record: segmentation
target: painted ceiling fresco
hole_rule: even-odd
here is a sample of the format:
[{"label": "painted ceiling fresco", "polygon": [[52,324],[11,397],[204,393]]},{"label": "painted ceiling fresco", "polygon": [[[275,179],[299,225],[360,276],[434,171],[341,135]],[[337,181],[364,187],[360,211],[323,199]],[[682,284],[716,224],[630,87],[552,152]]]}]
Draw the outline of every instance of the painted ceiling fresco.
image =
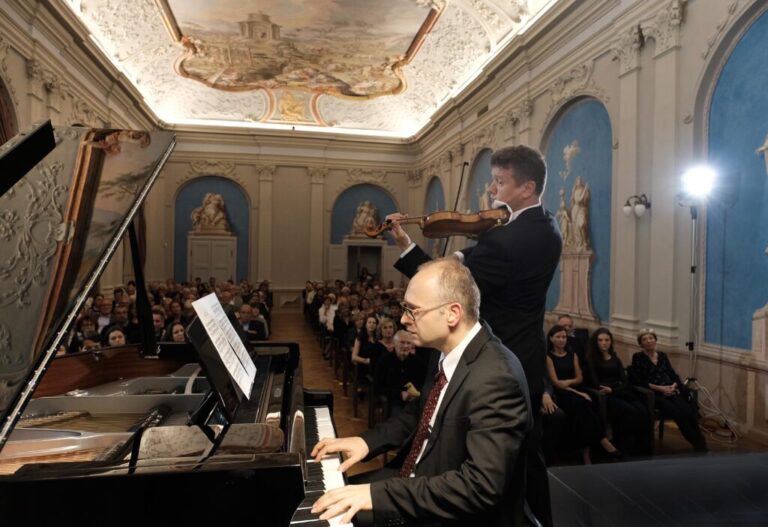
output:
[{"label": "painted ceiling fresco", "polygon": [[64,0],[78,15],[106,55],[138,89],[153,112],[168,124],[278,128],[287,126],[301,129],[408,138],[418,132],[441,106],[468,84],[503,47],[554,4],[553,0],[86,0]]}]

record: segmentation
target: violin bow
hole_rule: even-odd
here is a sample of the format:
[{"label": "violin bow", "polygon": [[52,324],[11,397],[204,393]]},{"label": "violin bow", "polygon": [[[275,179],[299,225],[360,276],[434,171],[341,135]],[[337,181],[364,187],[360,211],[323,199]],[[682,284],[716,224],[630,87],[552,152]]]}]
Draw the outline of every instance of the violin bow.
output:
[{"label": "violin bow", "polygon": [[[460,178],[459,185],[457,192],[454,206],[453,211],[456,212],[459,202],[460,195],[463,185],[463,181],[466,167],[470,164],[468,163],[470,162],[464,161],[462,167]],[[442,253],[442,257],[446,257],[445,256],[447,252],[448,246],[451,240],[450,236],[446,237],[445,242]]]}]

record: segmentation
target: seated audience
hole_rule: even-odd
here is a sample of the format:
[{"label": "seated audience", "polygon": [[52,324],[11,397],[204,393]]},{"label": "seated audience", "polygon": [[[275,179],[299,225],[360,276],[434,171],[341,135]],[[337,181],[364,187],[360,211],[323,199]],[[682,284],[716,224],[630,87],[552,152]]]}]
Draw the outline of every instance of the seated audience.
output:
[{"label": "seated audience", "polygon": [[607,417],[613,431],[613,440],[626,453],[645,456],[651,455],[653,427],[653,423],[646,404],[645,397],[630,385],[623,365],[613,348],[613,336],[607,328],[601,327],[596,330],[591,337],[587,355],[587,384],[601,393],[606,397]]},{"label": "seated audience", "polygon": [[103,345],[111,347],[124,346],[126,345],[126,336],[124,330],[119,326],[111,326],[106,333],[106,341],[101,342]]},{"label": "seated audience", "polygon": [[395,353],[386,353],[378,360],[374,373],[374,382],[375,392],[387,398],[390,415],[399,415],[408,402],[419,399],[426,372],[426,363],[416,356],[412,335],[403,329],[394,334]]},{"label": "seated audience", "polygon": [[254,318],[254,308],[247,304],[240,305],[239,314],[239,323],[240,323],[245,336],[246,344],[251,344],[257,341],[262,341],[267,339],[266,324],[261,320]]},{"label": "seated audience", "polygon": [[359,382],[363,382],[367,375],[372,364],[374,364],[380,353],[377,338],[377,331],[378,321],[374,315],[368,315],[365,320],[365,324],[356,337],[352,350],[352,355],[351,359],[354,364],[359,365],[357,369],[359,378]]},{"label": "seated audience", "polygon": [[163,335],[162,341],[167,342],[183,343],[186,342],[185,326],[179,322],[172,322],[166,329]]},{"label": "seated audience", "polygon": [[620,453],[607,437],[595,403],[590,395],[582,387],[583,377],[578,356],[567,348],[567,332],[562,326],[556,325],[549,330],[548,337],[547,372],[555,392],[556,403],[565,413],[568,419],[569,437],[572,446],[581,450],[584,464],[591,464],[590,446],[599,444],[608,458],[618,458]]},{"label": "seated audience", "polygon": [[68,349],[68,353],[75,353],[82,350],[83,344],[86,339],[98,342],[100,340],[99,337],[94,320],[87,316],[81,316],[77,321],[75,325],[75,330],[70,342]]},{"label": "seated audience", "polygon": [[379,358],[387,354],[392,354],[395,350],[395,345],[394,336],[396,329],[394,321],[389,318],[382,318],[379,322],[377,329],[378,344],[379,348],[377,355]]},{"label": "seated audience", "polygon": [[691,444],[695,452],[704,452],[708,450],[706,441],[699,428],[698,419],[698,410],[692,400],[692,393],[683,384],[680,378],[673,368],[666,354],[657,350],[657,336],[651,329],[644,329],[638,334],[637,341],[643,350],[633,354],[629,377],[634,384],[656,391],[655,404],[664,419],[673,419],[676,423],[682,434]]}]

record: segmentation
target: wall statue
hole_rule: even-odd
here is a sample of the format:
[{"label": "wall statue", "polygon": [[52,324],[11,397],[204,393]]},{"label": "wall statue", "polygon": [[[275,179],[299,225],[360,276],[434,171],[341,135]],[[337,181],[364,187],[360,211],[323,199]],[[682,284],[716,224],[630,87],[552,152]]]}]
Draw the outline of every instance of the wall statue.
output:
[{"label": "wall statue", "polygon": [[199,233],[210,233],[231,234],[231,228],[227,219],[225,205],[223,197],[219,194],[212,193],[208,193],[204,196],[202,205],[194,209],[191,215],[193,231]]},{"label": "wall statue", "polygon": [[378,226],[380,222],[379,219],[378,209],[371,201],[367,200],[360,203],[357,208],[355,217],[353,220],[350,235],[355,236],[365,235],[365,230],[369,225]]},{"label": "wall statue", "polygon": [[571,194],[571,212],[570,210],[572,242],[574,248],[581,251],[590,249],[590,244],[588,232],[589,228],[589,217],[590,191],[588,185],[584,183],[580,176],[577,176]]},{"label": "wall statue", "polygon": [[565,190],[560,188],[560,204],[556,214],[556,216],[561,232],[563,243],[563,248],[567,249],[573,247],[572,223],[570,210],[568,208],[566,204]]}]

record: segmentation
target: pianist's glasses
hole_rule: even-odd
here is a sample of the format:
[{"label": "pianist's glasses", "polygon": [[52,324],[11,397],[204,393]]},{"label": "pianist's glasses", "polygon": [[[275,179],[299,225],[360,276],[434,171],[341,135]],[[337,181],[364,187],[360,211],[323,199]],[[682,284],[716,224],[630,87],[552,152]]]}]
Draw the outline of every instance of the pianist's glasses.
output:
[{"label": "pianist's glasses", "polygon": [[454,303],[454,301],[449,301],[432,307],[426,308],[422,307],[416,308],[412,308],[405,303],[400,301],[400,305],[404,313],[410,318],[412,322],[416,322],[416,315],[419,313],[424,313],[435,310],[450,304]]}]

